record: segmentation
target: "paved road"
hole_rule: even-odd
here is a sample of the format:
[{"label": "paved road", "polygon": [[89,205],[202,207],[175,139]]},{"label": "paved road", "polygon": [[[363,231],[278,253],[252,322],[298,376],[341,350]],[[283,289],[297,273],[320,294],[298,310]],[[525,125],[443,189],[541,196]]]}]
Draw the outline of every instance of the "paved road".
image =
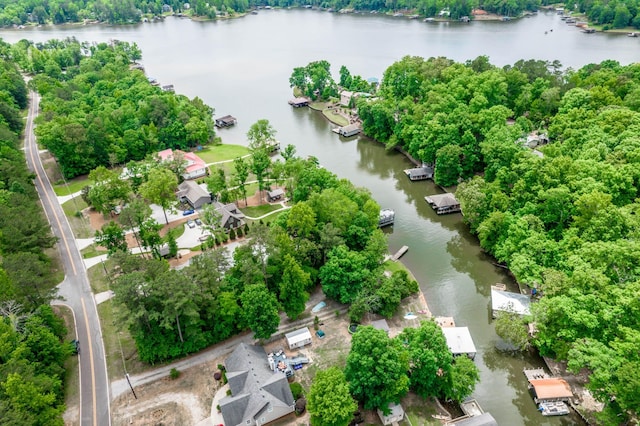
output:
[{"label": "paved road", "polygon": [[109,387],[104,350],[99,319],[95,302],[90,287],[85,268],[71,229],[41,163],[35,138],[33,121],[38,114],[39,96],[34,92],[30,92],[30,104],[25,134],[25,154],[29,169],[36,174],[35,185],[54,234],[58,239],[58,247],[65,272],[65,280],[58,286],[59,294],[63,299],[61,303],[70,307],[74,313],[77,337],[80,343],[79,365],[80,375],[80,425],[105,426],[111,425]]}]

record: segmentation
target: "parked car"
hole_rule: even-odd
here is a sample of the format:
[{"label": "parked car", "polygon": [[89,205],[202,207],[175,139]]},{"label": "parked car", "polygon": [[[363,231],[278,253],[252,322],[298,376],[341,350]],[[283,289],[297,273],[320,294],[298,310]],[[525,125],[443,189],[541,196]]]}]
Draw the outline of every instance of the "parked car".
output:
[{"label": "parked car", "polygon": [[77,355],[80,351],[79,346],[79,341],[75,339],[71,341],[72,349],[72,353]]},{"label": "parked car", "polygon": [[196,218],[195,220],[195,224],[199,226],[203,225],[202,224],[202,222],[200,218]]},{"label": "parked car", "polygon": [[188,227],[193,229],[194,227],[195,229],[196,224],[197,223],[193,220],[188,220],[186,223]]},{"label": "parked car", "polygon": [[195,213],[196,212],[192,209],[187,210],[183,211],[183,216],[187,216]]}]

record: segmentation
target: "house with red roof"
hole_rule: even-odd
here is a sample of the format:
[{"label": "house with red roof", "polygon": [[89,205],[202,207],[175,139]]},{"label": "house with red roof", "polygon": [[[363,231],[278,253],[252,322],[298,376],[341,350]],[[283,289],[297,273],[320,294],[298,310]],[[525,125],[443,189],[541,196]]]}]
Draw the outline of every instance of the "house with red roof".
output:
[{"label": "house with red roof", "polygon": [[182,176],[185,180],[194,179],[207,175],[207,167],[205,162],[197,154],[190,152],[186,152],[179,150],[174,151],[171,149],[167,149],[157,153],[161,161],[171,161],[178,157],[182,157],[185,162],[185,170]]}]

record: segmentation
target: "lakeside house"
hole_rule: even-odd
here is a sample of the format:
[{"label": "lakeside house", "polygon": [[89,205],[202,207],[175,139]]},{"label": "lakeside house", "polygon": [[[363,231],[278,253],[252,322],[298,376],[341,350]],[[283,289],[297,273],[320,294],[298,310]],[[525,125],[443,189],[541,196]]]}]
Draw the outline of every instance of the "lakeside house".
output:
[{"label": "lakeside house", "polygon": [[173,83],[168,85],[163,85],[161,88],[162,90],[166,92],[170,92],[174,93],[175,91]]},{"label": "lakeside house", "polygon": [[189,204],[193,210],[198,209],[204,205],[212,202],[212,198],[211,194],[198,184],[195,181],[187,180],[178,185],[178,190],[176,194],[180,202]]},{"label": "lakeside house", "polygon": [[227,231],[238,228],[244,226],[245,222],[244,218],[245,218],[244,214],[240,211],[235,203],[223,204],[216,201],[216,211],[221,214],[221,226]]},{"label": "lakeside house", "polygon": [[295,403],[286,375],[282,374],[274,374],[269,367],[265,350],[259,346],[240,343],[224,362],[230,391],[230,395],[220,400],[219,406],[225,425],[242,426],[262,425],[273,421],[293,412]]},{"label": "lakeside house", "polygon": [[184,180],[195,179],[207,175],[208,170],[205,162],[197,154],[190,152],[186,152],[179,150],[174,151],[171,149],[168,149],[158,152],[158,156],[161,162],[169,161],[173,161],[175,158],[182,157],[185,163],[185,169],[182,175]]},{"label": "lakeside house", "polygon": [[437,215],[460,212],[461,210],[460,204],[453,193],[445,193],[443,194],[438,194],[424,197],[426,202],[430,204],[433,209],[435,210]]},{"label": "lakeside house", "polygon": [[530,309],[531,299],[529,295],[505,291],[505,290],[496,286],[491,286],[492,315],[494,319],[499,311],[513,312],[519,315],[530,315]]},{"label": "lakeside house", "polygon": [[237,119],[231,115],[227,115],[222,117],[215,119],[215,126],[219,128],[228,127],[232,126],[236,124],[237,124]]},{"label": "lakeside house", "polygon": [[468,327],[442,327],[441,329],[445,337],[448,346],[454,357],[456,356],[465,355],[474,360],[477,351],[474,343],[469,331]]},{"label": "lakeside house", "polygon": [[421,167],[418,167],[409,169],[405,169],[404,172],[411,181],[417,181],[429,179],[433,179],[434,173],[434,167],[431,165],[423,163]]}]

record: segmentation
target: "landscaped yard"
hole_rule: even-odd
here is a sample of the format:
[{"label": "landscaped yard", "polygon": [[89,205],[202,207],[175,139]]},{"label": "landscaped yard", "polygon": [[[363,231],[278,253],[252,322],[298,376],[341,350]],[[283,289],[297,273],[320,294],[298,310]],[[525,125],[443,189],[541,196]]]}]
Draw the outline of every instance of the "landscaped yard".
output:
[{"label": "landscaped yard", "polygon": [[90,182],[86,176],[82,176],[65,182],[57,182],[53,187],[55,192],[57,196],[64,196],[72,194],[82,190],[85,186],[90,185]]},{"label": "landscaped yard", "polygon": [[335,124],[339,126],[345,126],[349,125],[349,121],[346,117],[339,113],[334,109],[326,109],[322,111],[322,112],[325,117]]},{"label": "landscaped yard", "polygon": [[263,204],[265,205],[253,206],[241,208],[241,211],[247,216],[255,218],[259,217],[274,211],[282,208],[282,206],[278,204],[274,205],[268,204]]},{"label": "landscaped yard", "polygon": [[95,233],[91,228],[89,221],[82,216],[82,211],[89,206],[83,201],[81,197],[76,197],[62,204],[63,209],[76,238],[89,238],[93,237]]},{"label": "landscaped yard", "polygon": [[222,161],[232,160],[238,157],[241,157],[249,154],[249,148],[240,145],[222,144],[220,145],[208,146],[195,153],[207,163],[207,164]]}]

